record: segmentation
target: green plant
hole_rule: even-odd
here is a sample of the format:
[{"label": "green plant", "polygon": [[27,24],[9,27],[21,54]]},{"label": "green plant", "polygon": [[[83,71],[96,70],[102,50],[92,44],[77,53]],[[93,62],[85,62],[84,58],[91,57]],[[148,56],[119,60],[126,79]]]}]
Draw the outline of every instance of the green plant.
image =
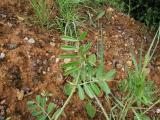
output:
[{"label": "green plant", "polygon": [[35,14],[38,21],[41,26],[42,27],[46,26],[48,29],[50,22],[50,14],[51,10],[49,8],[47,4],[47,1],[45,0],[30,0],[30,2],[34,11]]},{"label": "green plant", "polygon": [[[106,96],[107,95],[110,93],[110,89],[106,81],[112,79],[115,73],[114,69],[106,73],[104,70],[104,66],[102,61],[98,67],[97,69],[96,66],[96,58],[95,54],[88,54],[89,50],[91,46],[91,42],[86,43],[88,44],[82,45],[79,43],[86,37],[87,33],[85,32],[77,39],[71,37],[65,36],[62,37],[62,40],[75,43],[75,46],[67,45],[62,46],[61,49],[69,51],[76,51],[75,53],[71,54],[69,54],[61,55],[60,58],[66,59],[73,59],[74,61],[62,65],[62,66],[64,70],[64,75],[70,75],[74,78],[73,79],[72,81],[67,81],[67,84],[65,84],[64,89],[66,94],[69,95],[69,96],[64,105],[61,109],[61,113],[70,100],[73,94],[73,93],[77,93],[79,97],[81,100],[88,99],[89,102],[91,98],[92,99],[95,99],[103,112],[107,120],[108,118],[109,120],[108,116],[99,100],[97,97],[101,92],[101,90],[105,92]],[[89,103],[87,109],[90,109],[95,107],[91,107],[91,103]],[[89,112],[88,114],[93,117]],[[59,115],[61,114],[60,112]],[[58,115],[57,118],[59,117]]]},{"label": "green plant", "polygon": [[158,28],[158,31],[155,36],[145,57],[143,62],[142,55],[142,49],[140,52],[139,62],[138,63],[135,56],[132,51],[131,55],[132,59],[135,69],[132,70],[127,68],[126,71],[127,69],[128,78],[125,80],[124,80],[122,84],[125,86],[124,89],[124,91],[127,91],[129,95],[128,96],[133,98],[135,100],[137,104],[143,104],[147,105],[151,104],[154,100],[154,96],[153,98],[154,92],[154,88],[153,81],[147,79],[147,73],[146,69],[153,56],[157,46],[159,42],[160,32]]},{"label": "green plant", "polygon": [[36,99],[35,101],[28,101],[27,104],[29,108],[30,112],[31,110],[32,116],[36,117],[36,120],[54,120],[57,114],[59,113],[60,109],[55,110],[57,107],[54,103],[50,102],[48,104],[48,96],[42,96],[38,95],[37,94]]},{"label": "green plant", "polygon": [[56,4],[58,9],[59,14],[56,18],[56,24],[58,25],[58,29],[60,29],[60,31],[64,33],[64,35],[74,36],[77,35],[77,29],[79,18],[78,12],[77,9],[78,4],[82,1],[80,0],[81,1],[77,0],[78,1],[74,0],[56,0]]}]

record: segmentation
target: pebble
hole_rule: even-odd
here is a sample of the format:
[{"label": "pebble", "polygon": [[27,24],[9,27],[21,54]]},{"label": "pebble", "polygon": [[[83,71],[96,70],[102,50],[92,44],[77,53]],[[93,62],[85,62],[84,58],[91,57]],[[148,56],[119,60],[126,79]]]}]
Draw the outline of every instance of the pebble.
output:
[{"label": "pebble", "polygon": [[53,42],[50,42],[50,45],[54,47],[57,45]]},{"label": "pebble", "polygon": [[57,63],[61,60],[59,58],[56,58],[56,63]]},{"label": "pebble", "polygon": [[28,41],[29,39],[30,38],[26,37],[22,40]]},{"label": "pebble", "polygon": [[35,43],[35,40],[32,38],[31,37],[28,41],[28,43],[33,44]]},{"label": "pebble", "polygon": [[0,59],[4,59],[5,57],[5,53],[0,53]]},{"label": "pebble", "polygon": [[18,89],[17,92],[17,99],[21,101],[22,99],[23,101],[24,94],[24,90],[19,91]]},{"label": "pebble", "polygon": [[33,44],[36,42],[35,39],[26,37],[22,40],[24,40],[28,42],[28,43]]},{"label": "pebble", "polygon": [[160,108],[158,108],[157,110],[156,108],[156,113],[159,114],[160,112]]},{"label": "pebble", "polygon": [[44,76],[47,72],[46,71],[42,71],[42,73]]}]

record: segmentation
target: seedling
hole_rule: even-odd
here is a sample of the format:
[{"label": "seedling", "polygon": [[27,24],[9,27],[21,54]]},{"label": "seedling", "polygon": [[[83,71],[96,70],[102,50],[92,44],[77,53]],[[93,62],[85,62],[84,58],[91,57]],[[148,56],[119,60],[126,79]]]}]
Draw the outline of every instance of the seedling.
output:
[{"label": "seedling", "polygon": [[[28,105],[30,112],[31,110],[32,116],[36,117],[36,120],[55,120],[56,115],[59,113],[60,109],[57,109],[57,108],[56,104],[55,104],[51,102],[48,103],[48,98],[47,96],[43,97],[43,96],[38,95],[37,94],[36,99],[35,101],[28,101],[27,105]],[[58,110],[55,110],[56,109]]]}]

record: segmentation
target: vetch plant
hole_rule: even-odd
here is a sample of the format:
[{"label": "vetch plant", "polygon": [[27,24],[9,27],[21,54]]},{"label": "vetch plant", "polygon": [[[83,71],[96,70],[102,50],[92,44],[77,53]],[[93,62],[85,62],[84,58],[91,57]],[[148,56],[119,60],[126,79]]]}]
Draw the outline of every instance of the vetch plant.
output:
[{"label": "vetch plant", "polygon": [[60,55],[60,58],[64,59],[67,58],[72,59],[72,61],[68,63],[61,65],[64,70],[64,75],[68,76],[69,74],[72,78],[72,80],[67,82],[64,87],[64,91],[65,93],[68,97],[67,99],[61,108],[57,109],[55,104],[51,103],[47,104],[48,102],[48,95],[51,95],[43,92],[42,97],[39,95],[36,96],[36,100],[34,101],[29,101],[28,104],[29,107],[32,112],[32,115],[36,117],[37,119],[38,120],[45,120],[47,119],[52,120],[56,120],[61,116],[64,111],[65,108],[71,100],[72,96],[75,94],[79,96],[80,100],[87,100],[88,102],[84,107],[91,118],[95,117],[96,111],[96,107],[94,107],[91,101],[95,100],[102,111],[106,119],[107,120],[109,120],[109,117],[104,108],[98,97],[103,91],[105,94],[105,96],[108,96],[111,92],[109,87],[107,83],[108,82],[113,78],[115,74],[115,70],[110,70],[109,72],[105,72],[104,67],[103,55],[101,58],[99,65],[97,67],[97,59],[95,54],[88,53],[91,47],[91,42],[87,42],[86,44],[82,45],[81,43],[85,38],[87,35],[86,31],[77,38],[78,39],[67,36],[63,36],[62,39],[63,40],[72,44],[73,45],[65,45],[61,46],[61,49],[67,51],[71,52],[72,50],[72,53],[68,54]]},{"label": "vetch plant", "polygon": [[[62,66],[64,70],[64,75],[71,75],[73,79],[71,80],[73,81],[67,81],[67,82],[64,87],[64,89],[65,93],[69,96],[64,105],[61,109],[59,113],[56,118],[58,118],[60,115],[64,110],[64,109],[70,100],[74,93],[76,93],[79,97],[81,100],[88,99],[89,102],[85,107],[90,117],[94,117],[94,113],[95,112],[94,108],[91,103],[90,100],[96,100],[96,101],[104,114],[105,118],[108,119],[110,118],[108,116],[97,96],[99,96],[102,90],[107,96],[111,91],[106,81],[107,80],[109,80],[113,78],[115,74],[115,71],[113,70],[106,72],[105,73],[104,68],[103,61],[97,68],[96,66],[96,62],[97,62],[95,54],[89,54],[89,50],[91,47],[91,42],[89,42],[83,45],[81,45],[81,40],[82,42],[85,38],[87,34],[85,31],[81,36],[77,39],[71,37],[65,36],[62,37],[62,40],[75,43],[75,46],[67,45],[62,46],[61,49],[68,51],[77,51],[72,54],[68,54],[62,55],[59,57],[64,59],[67,58],[73,59],[73,61],[62,65]],[[90,110],[93,111],[93,113],[90,113]]]}]

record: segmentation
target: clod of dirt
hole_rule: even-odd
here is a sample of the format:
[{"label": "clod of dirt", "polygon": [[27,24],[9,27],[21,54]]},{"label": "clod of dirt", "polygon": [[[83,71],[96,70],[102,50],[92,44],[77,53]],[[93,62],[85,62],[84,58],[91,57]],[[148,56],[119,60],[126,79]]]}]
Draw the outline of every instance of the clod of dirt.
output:
[{"label": "clod of dirt", "polygon": [[11,67],[8,71],[8,77],[11,82],[11,84],[15,87],[19,89],[21,88],[21,77],[20,68],[17,66],[15,65]]},{"label": "clod of dirt", "polygon": [[5,53],[0,53],[0,60],[1,60],[5,58]]}]

